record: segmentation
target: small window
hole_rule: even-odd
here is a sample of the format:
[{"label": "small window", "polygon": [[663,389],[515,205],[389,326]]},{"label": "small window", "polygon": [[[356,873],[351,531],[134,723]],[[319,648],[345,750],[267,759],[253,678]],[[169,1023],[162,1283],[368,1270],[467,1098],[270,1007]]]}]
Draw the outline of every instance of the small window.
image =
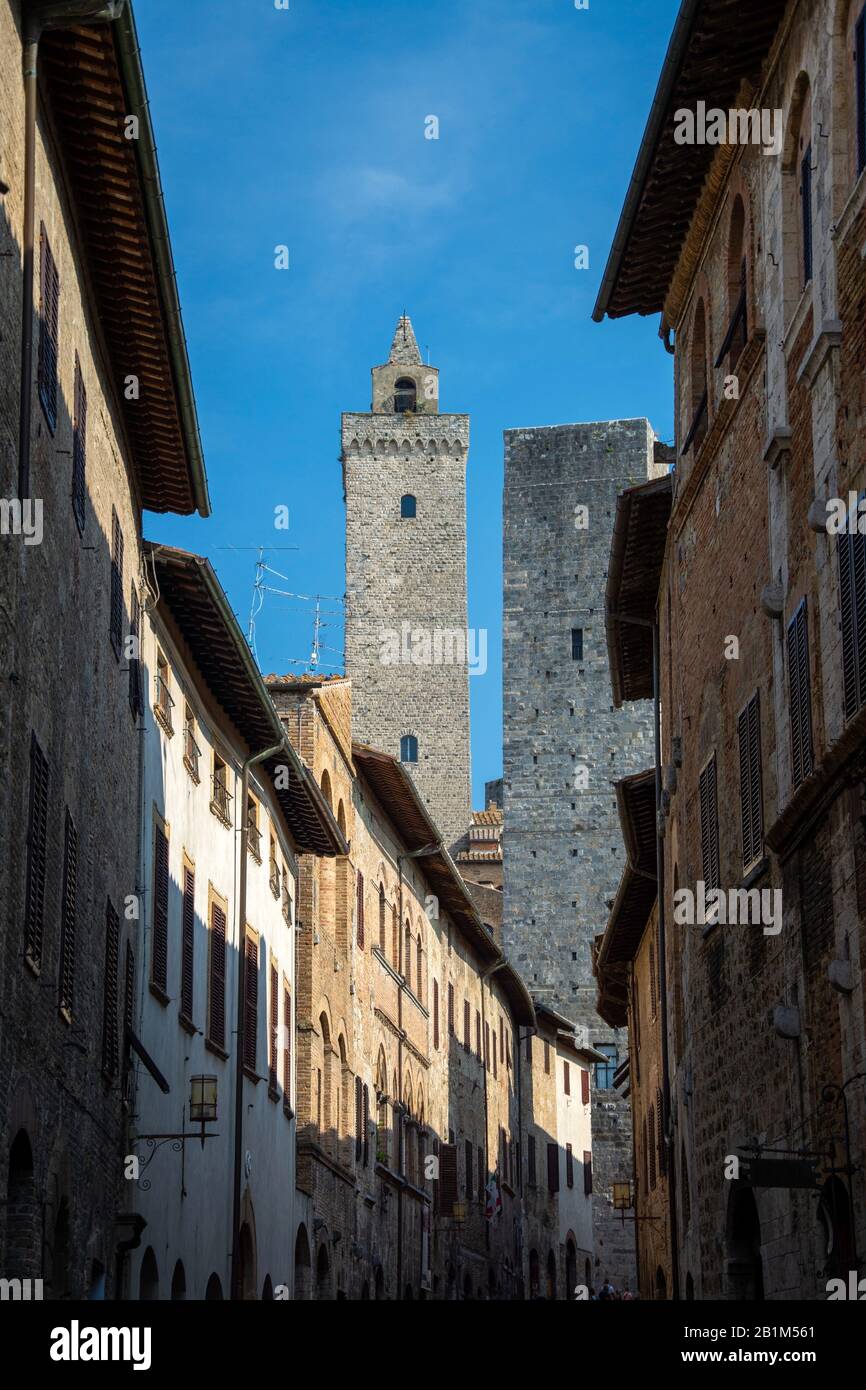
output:
[{"label": "small window", "polygon": [[170,671],[168,661],[162,652],[158,650],[157,657],[156,686],[154,711],[159,722],[168,734],[173,734],[172,710],[174,703],[170,690]]},{"label": "small window", "polygon": [[228,788],[228,770],[225,762],[214,752],[213,762],[211,810],[227,827],[231,828],[231,807],[232,795]]},{"label": "small window", "polygon": [[195,737],[196,725],[194,710],[187,701],[184,710],[184,764],[192,780],[197,784],[200,780],[199,766],[200,758],[200,749]]},{"label": "small window", "polygon": [[406,494],[401,497],[400,512],[402,519],[412,519],[416,518],[416,497],[410,494]]},{"label": "small window", "polygon": [[255,797],[248,793],[247,798],[247,850],[257,863],[261,864],[261,831],[259,825],[259,806]]},{"label": "small window", "polygon": [[576,628],[571,631],[572,651],[572,659],[576,661],[583,661],[583,629]]},{"label": "small window", "polygon": [[418,745],[417,738],[412,735],[405,735],[401,738],[400,745],[400,761],[404,763],[418,763]]},{"label": "small window", "polygon": [[40,305],[37,376],[39,396],[51,433],[56,430],[58,413],[58,351],[59,329],[59,276],[44,224],[40,228]]},{"label": "small window", "polygon": [[400,378],[395,382],[394,399],[394,405],[395,413],[403,413],[415,411],[417,390],[415,382],[409,378]]},{"label": "small window", "polygon": [[613,1090],[614,1078],[618,1063],[618,1054],[616,1046],[612,1044],[599,1044],[596,1049],[604,1054],[608,1060],[603,1063],[595,1063],[595,1071],[596,1087],[601,1090]]}]

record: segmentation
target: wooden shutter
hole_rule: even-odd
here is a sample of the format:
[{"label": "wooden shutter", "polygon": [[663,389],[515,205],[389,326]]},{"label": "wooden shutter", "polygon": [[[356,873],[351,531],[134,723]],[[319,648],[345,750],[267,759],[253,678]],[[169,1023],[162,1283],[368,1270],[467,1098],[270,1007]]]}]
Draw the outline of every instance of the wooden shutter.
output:
[{"label": "wooden shutter", "polygon": [[537,1180],[536,1151],[536,1141],[535,1136],[530,1134],[528,1137],[527,1157],[528,1161],[528,1181],[530,1185],[535,1185]]},{"label": "wooden shutter", "polygon": [[219,904],[213,903],[211,907],[210,962],[209,1039],[222,1049],[225,1045],[226,948],[226,914]]},{"label": "wooden shutter", "polygon": [[584,1195],[591,1195],[593,1190],[592,1156],[591,1151],[583,1151]]},{"label": "wooden shutter", "polygon": [[438,982],[435,978],[433,981],[433,1043],[434,1049],[439,1049],[439,1028],[440,1024],[439,1013],[439,987]]},{"label": "wooden shutter", "polygon": [[52,433],[57,427],[59,315],[59,277],[44,224],[40,227],[40,310],[38,368],[38,388],[41,402]]},{"label": "wooden shutter", "polygon": [[[699,789],[701,832],[702,871],[706,890],[717,889],[719,885],[720,872],[719,865],[719,837],[716,758],[714,754],[700,774]],[[653,980],[653,1017],[656,1011],[655,984]]]},{"label": "wooden shutter", "polygon": [[452,1143],[446,1144],[442,1143],[439,1150],[439,1193],[440,1211],[443,1216],[450,1217],[453,1212],[453,1207],[459,1201],[457,1151],[456,1145]]},{"label": "wooden shutter", "polygon": [[102,1049],[102,1070],[107,1077],[113,1078],[118,1072],[118,987],[120,926],[118,914],[109,900],[106,906],[106,936],[104,968]]},{"label": "wooden shutter", "polygon": [[492,1033],[492,1068],[494,1080],[497,1076],[497,1052],[498,1042],[495,1027]]},{"label": "wooden shutter", "polygon": [[194,949],[195,915],[194,901],[195,891],[195,878],[193,870],[185,864],[183,868],[183,893],[181,923],[181,975],[180,1008],[182,1016],[188,1020],[192,1020],[194,1001]]},{"label": "wooden shutter", "polygon": [[471,1049],[471,1008],[468,1000],[464,1000],[464,1018],[463,1023],[464,1033],[463,1044],[464,1050],[468,1053]]},{"label": "wooden shutter", "polygon": [[356,883],[357,895],[357,942],[360,949],[364,949],[364,878],[362,873],[358,870]]},{"label": "wooden shutter", "polygon": [[284,1106],[291,1108],[291,997],[289,987],[284,980],[283,989],[283,1080]]},{"label": "wooden shutter", "polygon": [[795,788],[811,775],[813,768],[813,760],[807,602],[804,597],[788,626],[787,633],[787,646],[789,685],[789,698],[792,750],[792,768],[793,784]]},{"label": "wooden shutter", "polygon": [[838,536],[838,549],[840,580],[840,616],[841,620],[844,706],[846,720],[850,719],[866,702],[866,535],[845,533]]},{"label": "wooden shutter", "polygon": [[152,961],[151,980],[164,994],[167,986],[168,912],[169,884],[169,840],[159,825],[154,828],[154,893]]},{"label": "wooden shutter", "polygon": [[485,1037],[484,1042],[484,1058],[485,1066],[490,1066],[491,1057],[490,1054],[490,1032],[489,1023],[485,1021],[484,1028]]},{"label": "wooden shutter", "polygon": [[355,1081],[355,1160],[357,1164],[361,1161],[363,1146],[363,1086],[360,1076],[356,1076]]},{"label": "wooden shutter", "polygon": [[365,1168],[369,1163],[369,1132],[370,1128],[369,1117],[369,1089],[366,1083],[363,1085],[362,1100],[362,1163]]},{"label": "wooden shutter", "polygon": [[71,1015],[73,1010],[77,895],[77,834],[73,820],[67,807],[65,818],[63,879],[63,888],[61,912],[60,962],[59,973],[59,1007],[66,1015]]},{"label": "wooden shutter", "polygon": [[467,1201],[471,1201],[473,1196],[473,1175],[474,1157],[473,1146],[470,1140],[465,1140],[465,1193]]},{"label": "wooden shutter", "polygon": [[245,939],[244,1000],[243,1058],[245,1067],[254,1072],[256,1068],[258,1004],[258,941],[248,934]]},{"label": "wooden shutter", "polygon": [[120,657],[122,642],[123,618],[123,581],[124,541],[117,512],[112,508],[111,588],[110,593],[110,637],[116,656]]},{"label": "wooden shutter", "polygon": [[28,819],[25,921],[25,952],[28,960],[36,967],[41,966],[44,928],[44,900],[47,866],[47,833],[49,786],[48,764],[34,733],[31,737],[30,768],[30,794]]},{"label": "wooden shutter", "polygon": [[572,1146],[569,1142],[566,1146],[566,1179],[568,1188],[573,1188],[574,1184],[574,1173],[573,1150]]},{"label": "wooden shutter", "polygon": [[743,861],[744,870],[759,861],[763,852],[763,824],[759,697],[756,692],[738,717],[738,734],[740,769],[741,818]]},{"label": "wooden shutter", "polygon": [[454,989],[453,984],[449,982],[447,989],[447,1003],[448,1025],[449,1033],[454,1034]]},{"label": "wooden shutter", "polygon": [[480,1061],[482,1056],[482,1035],[481,1016],[480,1011],[476,1010],[475,1019],[476,1047],[476,1053]]},{"label": "wooden shutter", "polygon": [[544,1042],[544,1070],[545,1074],[550,1074],[550,1044],[546,1039]]},{"label": "wooden shutter", "polygon": [[564,1089],[565,1095],[571,1095],[570,1082],[570,1070],[569,1063],[564,1060],[563,1063]]},{"label": "wooden shutter", "polygon": [[130,637],[135,638],[134,649],[129,661],[129,680],[128,697],[132,713],[136,718],[143,712],[143,699],[140,648],[140,634],[141,630],[139,597],[136,585],[133,580],[130,596]]},{"label": "wooden shutter", "polygon": [[134,1010],[135,1000],[134,996],[135,980],[135,973],[134,954],[128,940],[125,947],[124,1017],[124,1023],[127,1030],[132,1031],[134,1023]]},{"label": "wooden shutter", "polygon": [[559,1151],[557,1143],[547,1143],[547,1163],[548,1189],[550,1193],[557,1193],[559,1190]]},{"label": "wooden shutter", "polygon": [[72,508],[79,532],[83,532],[85,524],[86,470],[87,396],[77,352],[75,358],[74,385],[72,497]]},{"label": "wooden shutter", "polygon": [[581,1080],[581,1100],[584,1105],[590,1103],[590,1078],[588,1070],[581,1068],[580,1072]]},{"label": "wooden shutter", "polygon": [[801,207],[802,221],[803,281],[804,286],[812,279],[813,267],[812,206],[812,148],[810,143],[807,147],[801,162]]},{"label": "wooden shutter", "polygon": [[278,1042],[279,1020],[279,977],[277,967],[271,961],[270,968],[269,1030],[269,1084],[272,1090],[276,1091],[278,1084]]}]

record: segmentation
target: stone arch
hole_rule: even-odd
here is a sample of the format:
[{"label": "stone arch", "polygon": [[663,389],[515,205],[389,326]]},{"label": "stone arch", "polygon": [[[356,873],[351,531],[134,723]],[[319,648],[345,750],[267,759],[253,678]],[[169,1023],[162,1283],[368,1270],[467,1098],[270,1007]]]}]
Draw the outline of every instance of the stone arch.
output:
[{"label": "stone arch", "polygon": [[656,1300],[663,1301],[667,1301],[667,1284],[665,1272],[661,1266],[657,1266],[654,1282],[654,1296]]},{"label": "stone arch", "polygon": [[223,1301],[223,1294],[222,1285],[219,1277],[216,1272],[212,1272],[207,1283],[205,1295],[205,1301]]},{"label": "stone arch", "polygon": [[179,1258],[175,1265],[172,1276],[171,1289],[171,1301],[185,1301],[187,1296],[185,1269],[182,1262]]},{"label": "stone arch", "polygon": [[274,1301],[274,1290],[270,1274],[267,1274],[265,1278],[262,1290],[262,1301]]},{"label": "stone arch", "polygon": [[243,1193],[241,1205],[241,1224],[239,1236],[241,1298],[245,1301],[256,1301],[258,1292],[256,1222],[249,1187]]},{"label": "stone arch", "polygon": [[333,1292],[331,1262],[327,1245],[323,1243],[319,1247],[316,1262],[316,1299],[320,1301],[329,1301],[333,1299]]},{"label": "stone arch", "polygon": [[567,1299],[573,1299],[577,1282],[577,1245],[573,1231],[569,1231],[566,1240],[566,1246],[565,1291]]},{"label": "stone arch", "polygon": [[305,1224],[301,1223],[298,1228],[296,1235],[294,1259],[294,1299],[304,1301],[310,1299],[312,1291],[311,1270],[311,1257],[309,1240]]},{"label": "stone arch", "polygon": [[548,1300],[553,1301],[557,1300],[557,1266],[555,1254],[552,1249],[548,1253],[546,1273],[546,1296]]},{"label": "stone arch", "polygon": [[29,1279],[41,1277],[40,1231],[40,1215],[36,1183],[33,1151],[29,1134],[23,1127],[16,1134],[9,1152],[6,1199],[6,1247],[4,1275],[10,1278]]},{"label": "stone arch", "polygon": [[159,1277],[157,1261],[152,1247],[148,1245],[143,1256],[139,1271],[139,1301],[157,1301],[159,1297]]}]

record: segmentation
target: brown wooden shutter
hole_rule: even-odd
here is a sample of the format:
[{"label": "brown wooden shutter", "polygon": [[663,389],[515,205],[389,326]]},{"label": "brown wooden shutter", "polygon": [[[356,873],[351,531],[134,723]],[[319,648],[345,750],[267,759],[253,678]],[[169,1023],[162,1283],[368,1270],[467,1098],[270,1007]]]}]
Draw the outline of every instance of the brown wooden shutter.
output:
[{"label": "brown wooden shutter", "polygon": [[492,1068],[494,1080],[497,1076],[497,1046],[498,1042],[495,1027],[492,1034]]},{"label": "brown wooden shutter", "polygon": [[550,1193],[557,1193],[559,1190],[559,1151],[557,1143],[547,1143],[547,1157],[548,1189]]},{"label": "brown wooden shutter", "polygon": [[359,1163],[362,1155],[363,1141],[363,1086],[360,1076],[356,1076],[355,1081],[355,1162]]},{"label": "brown wooden shutter", "polygon": [[365,1168],[369,1163],[369,1133],[370,1129],[369,1114],[369,1089],[366,1083],[363,1085],[362,1100],[362,1163]]},{"label": "brown wooden shutter", "polygon": [[362,873],[358,870],[356,883],[357,891],[357,942],[360,949],[364,949],[364,878]]},{"label": "brown wooden shutter", "polygon": [[550,1074],[550,1044],[546,1039],[544,1042],[544,1070],[545,1074]]},{"label": "brown wooden shutter", "polygon": [[811,694],[808,639],[808,611],[805,597],[790,621],[787,632],[787,643],[793,784],[795,788],[811,775],[813,768],[813,754],[811,712]]},{"label": "brown wooden shutter", "polygon": [[570,1096],[571,1092],[570,1083],[570,1070],[569,1063],[565,1060],[563,1061],[564,1077],[564,1091],[565,1095]]},{"label": "brown wooden shutter", "polygon": [[438,982],[435,978],[433,981],[433,1043],[434,1049],[439,1049],[439,1029],[440,1025],[439,1012],[439,987]]},{"label": "brown wooden shutter", "polygon": [[441,1143],[439,1151],[439,1198],[441,1214],[446,1217],[451,1217],[454,1205],[459,1201],[457,1152],[456,1144],[451,1143],[447,1144]]},{"label": "brown wooden shutter", "polygon": [[482,1037],[481,1016],[480,1011],[476,1010],[475,1021],[476,1045],[476,1053],[480,1061],[482,1056]]},{"label": "brown wooden shutter", "polygon": [[590,1078],[588,1070],[581,1068],[580,1072],[581,1080],[581,1100],[583,1104],[588,1104],[590,1100]]},{"label": "brown wooden shutter", "polygon": [[449,1033],[454,1034],[454,989],[453,984],[449,982],[447,989],[447,1003],[448,1025]]},{"label": "brown wooden shutter", "polygon": [[25,921],[25,954],[35,967],[41,966],[44,926],[44,900],[47,866],[47,835],[49,784],[48,764],[34,733],[31,737],[30,768],[30,794],[28,819]]},{"label": "brown wooden shutter", "polygon": [[384,887],[381,883],[379,889],[379,948],[383,955],[386,954],[386,903]]},{"label": "brown wooden shutter", "polygon": [[248,934],[245,940],[244,998],[245,1007],[244,1012],[243,1051],[244,1065],[253,1072],[256,1068],[258,1006],[258,942]]},{"label": "brown wooden shutter", "polygon": [[[719,867],[719,838],[716,758],[714,754],[700,774],[699,786],[701,833],[702,871],[706,890],[717,889],[719,885],[720,872]],[[653,979],[653,1017],[656,1011],[655,981]]]},{"label": "brown wooden shutter", "polygon": [[484,1054],[484,1058],[485,1066],[490,1066],[491,1059],[490,1050],[490,1032],[489,1023],[485,1021],[484,1028],[485,1037]]},{"label": "brown wooden shutter", "polygon": [[278,1041],[279,1019],[279,976],[276,966],[271,962],[270,969],[269,1030],[270,1035],[269,1040],[269,1084],[272,1090],[276,1091],[278,1084]]},{"label": "brown wooden shutter", "polygon": [[110,638],[115,654],[119,658],[121,653],[123,626],[123,581],[124,541],[117,512],[112,508],[111,588],[110,593]]},{"label": "brown wooden shutter", "polygon": [[283,990],[283,1079],[284,1105],[291,1108],[291,997],[289,988],[284,981]]},{"label": "brown wooden shutter", "polygon": [[140,647],[140,637],[141,627],[139,594],[135,583],[133,580],[130,597],[130,636],[135,638],[135,654],[131,655],[129,661],[129,676],[128,697],[132,713],[136,718],[143,712],[143,698]]},{"label": "brown wooden shutter", "polygon": [[740,770],[741,819],[743,860],[743,868],[748,868],[761,858],[763,851],[763,824],[759,697],[756,692],[740,714],[738,720],[738,735]]},{"label": "brown wooden shutter", "polygon": [[85,524],[86,472],[87,396],[77,352],[75,356],[74,386],[72,497],[72,508],[79,532],[83,532]]},{"label": "brown wooden shutter", "polygon": [[195,910],[194,906],[195,880],[194,872],[185,864],[183,870],[183,891],[181,929],[181,975],[180,1008],[182,1016],[188,1020],[192,1020],[194,1001],[194,954]]},{"label": "brown wooden shutter", "polygon": [[73,1012],[74,992],[75,946],[77,918],[77,834],[73,820],[67,807],[65,818],[63,879],[61,914],[60,963],[59,972],[59,1008],[69,1015]]},{"label": "brown wooden shutter", "polygon": [[573,1150],[572,1146],[569,1142],[566,1146],[566,1179],[568,1188],[573,1188],[574,1184],[574,1173]]},{"label": "brown wooden shutter", "polygon": [[135,995],[135,971],[134,954],[128,940],[125,947],[124,1013],[124,1025],[131,1033],[134,1025]]},{"label": "brown wooden shutter", "polygon": [[103,998],[102,1065],[103,1073],[111,1079],[118,1072],[118,989],[120,924],[118,914],[109,900],[106,906],[106,937],[104,967]]},{"label": "brown wooden shutter", "polygon": [[156,826],[154,832],[154,892],[152,957],[151,978],[154,985],[165,994],[167,985],[168,913],[169,885],[169,841],[161,827]]},{"label": "brown wooden shutter", "polygon": [[40,228],[40,310],[38,368],[38,388],[40,397],[52,434],[57,426],[59,323],[59,277],[44,224]]},{"label": "brown wooden shutter", "polygon": [[223,1050],[225,1046],[226,949],[226,914],[219,904],[213,903],[211,909],[210,974],[209,1027],[209,1039]]},{"label": "brown wooden shutter", "polygon": [[[838,538],[838,555],[840,579],[840,611],[842,638],[842,659],[845,719],[850,719],[866,702],[866,537],[858,532],[841,534]],[[866,494],[860,494],[859,502]]]},{"label": "brown wooden shutter", "polygon": [[583,1151],[584,1195],[591,1195],[593,1190],[592,1156],[591,1151]]},{"label": "brown wooden shutter", "polygon": [[464,1000],[464,1008],[463,1031],[464,1031],[463,1044],[464,1050],[468,1053],[471,1049],[471,1008],[468,1000]]}]

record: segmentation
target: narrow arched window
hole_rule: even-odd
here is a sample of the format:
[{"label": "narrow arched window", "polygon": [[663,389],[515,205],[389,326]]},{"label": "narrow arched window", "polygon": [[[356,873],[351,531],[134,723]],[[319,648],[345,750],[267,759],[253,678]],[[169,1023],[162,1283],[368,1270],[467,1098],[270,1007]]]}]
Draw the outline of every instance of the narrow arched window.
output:
[{"label": "narrow arched window", "polygon": [[395,382],[394,401],[395,413],[402,413],[414,411],[416,406],[416,384],[411,378],[400,378]]},{"label": "narrow arched window", "polygon": [[412,519],[416,518],[417,505],[415,495],[407,494],[401,497],[400,512],[402,519]]},{"label": "narrow arched window", "polygon": [[400,761],[404,763],[417,763],[418,759],[418,745],[417,738],[413,735],[407,735],[401,736],[400,747]]}]

